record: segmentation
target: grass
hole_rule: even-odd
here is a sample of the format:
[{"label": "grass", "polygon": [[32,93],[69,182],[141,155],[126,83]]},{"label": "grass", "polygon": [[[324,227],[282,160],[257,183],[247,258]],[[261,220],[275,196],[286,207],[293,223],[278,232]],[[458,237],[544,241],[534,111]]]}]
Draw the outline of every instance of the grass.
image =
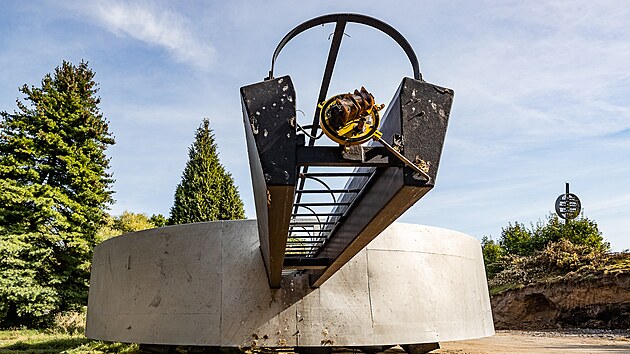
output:
[{"label": "grass", "polygon": [[25,329],[19,330],[4,330],[0,331],[0,354],[28,354],[89,353],[118,353],[133,354],[142,353],[136,344],[111,343],[91,340],[82,335],[73,335],[53,333],[44,331]]}]

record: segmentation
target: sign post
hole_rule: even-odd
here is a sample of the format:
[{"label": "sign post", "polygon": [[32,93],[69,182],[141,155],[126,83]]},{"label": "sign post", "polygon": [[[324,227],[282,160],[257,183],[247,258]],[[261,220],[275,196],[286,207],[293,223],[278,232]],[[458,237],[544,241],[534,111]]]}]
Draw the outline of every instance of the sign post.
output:
[{"label": "sign post", "polygon": [[569,192],[569,184],[567,181],[565,193],[560,195],[556,200],[555,205],[555,211],[559,217],[565,220],[565,224],[568,224],[569,220],[576,218],[579,214],[581,210],[581,203],[578,197],[574,194]]}]

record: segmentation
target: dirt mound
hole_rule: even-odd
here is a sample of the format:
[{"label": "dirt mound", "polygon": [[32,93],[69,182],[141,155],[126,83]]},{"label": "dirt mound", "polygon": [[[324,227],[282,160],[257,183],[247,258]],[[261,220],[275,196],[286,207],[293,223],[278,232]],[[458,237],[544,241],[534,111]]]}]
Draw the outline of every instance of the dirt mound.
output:
[{"label": "dirt mound", "polygon": [[495,325],[496,329],[534,329],[557,328],[589,328],[612,329],[630,329],[630,273],[626,272],[616,273],[599,272],[575,279],[568,277],[551,282],[541,282],[530,284],[519,289],[512,289],[493,296],[491,300]]}]

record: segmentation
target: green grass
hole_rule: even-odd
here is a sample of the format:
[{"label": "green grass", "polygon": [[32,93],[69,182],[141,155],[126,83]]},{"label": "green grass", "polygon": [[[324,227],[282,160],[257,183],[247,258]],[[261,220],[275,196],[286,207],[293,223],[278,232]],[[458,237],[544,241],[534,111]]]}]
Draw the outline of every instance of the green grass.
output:
[{"label": "green grass", "polygon": [[23,330],[4,330],[0,331],[0,354],[20,354],[25,353],[34,354],[81,353],[122,353],[131,354],[142,353],[139,349],[137,345],[132,344],[112,343],[91,340],[82,335],[73,335],[50,333],[43,331],[25,329]]}]

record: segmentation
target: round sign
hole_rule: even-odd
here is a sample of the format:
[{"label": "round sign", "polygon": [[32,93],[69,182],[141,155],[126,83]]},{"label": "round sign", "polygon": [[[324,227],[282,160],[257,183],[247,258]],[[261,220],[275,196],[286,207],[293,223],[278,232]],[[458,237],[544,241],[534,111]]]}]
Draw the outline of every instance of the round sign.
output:
[{"label": "round sign", "polygon": [[575,194],[571,193],[561,194],[556,200],[555,207],[556,212],[558,216],[565,220],[569,219],[573,219],[577,217],[581,210],[581,203],[579,199]]}]

